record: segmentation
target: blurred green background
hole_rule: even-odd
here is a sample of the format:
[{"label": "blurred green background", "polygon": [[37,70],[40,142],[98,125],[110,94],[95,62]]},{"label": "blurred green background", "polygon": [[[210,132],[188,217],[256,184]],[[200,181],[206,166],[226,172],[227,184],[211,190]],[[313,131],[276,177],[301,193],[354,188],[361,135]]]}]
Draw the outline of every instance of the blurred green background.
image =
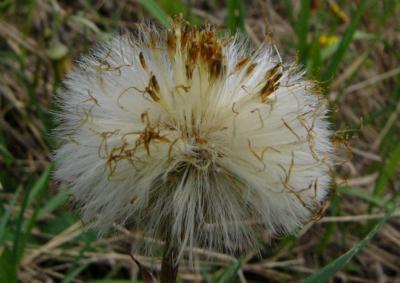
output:
[{"label": "blurred green background", "polygon": [[[204,1],[200,0],[63,1],[51,0],[1,0],[0,5],[0,282],[101,282],[106,283],[139,282],[141,278],[137,267],[128,255],[141,236],[136,232],[119,228],[118,232],[100,239],[95,232],[82,229],[77,214],[71,212],[68,193],[63,186],[51,180],[52,165],[49,154],[56,145],[50,131],[56,124],[52,117],[53,97],[62,80],[78,58],[96,43],[109,39],[113,34],[133,30],[137,22],[152,21],[168,26],[168,17],[181,14],[192,24],[212,23],[223,34],[239,30],[247,35],[256,47],[266,39],[277,45],[284,58],[298,61],[307,71],[307,76],[321,82],[322,92],[329,100],[331,109],[330,118],[334,125],[334,140],[339,161],[333,172],[332,194],[324,217],[316,223],[305,226],[297,237],[290,236],[272,241],[261,255],[250,253],[236,259],[228,255],[200,249],[196,250],[194,268],[189,268],[187,261],[181,264],[179,278],[180,282],[298,282],[306,278],[306,282],[400,282],[400,212],[398,207],[400,187],[399,173],[400,151],[400,0],[323,1],[319,0],[249,0]],[[160,259],[134,255],[142,264],[156,274],[160,267]]]}]

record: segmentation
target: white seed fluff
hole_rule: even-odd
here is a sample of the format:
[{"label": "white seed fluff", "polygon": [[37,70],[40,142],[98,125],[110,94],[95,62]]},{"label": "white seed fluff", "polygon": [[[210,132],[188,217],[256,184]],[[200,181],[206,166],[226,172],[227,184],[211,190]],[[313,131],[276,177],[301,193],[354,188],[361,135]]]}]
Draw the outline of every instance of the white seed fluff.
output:
[{"label": "white seed fluff", "polygon": [[259,249],[266,234],[271,235],[293,233],[318,213],[329,190],[329,167],[332,148],[329,125],[326,119],[326,103],[316,92],[315,83],[305,80],[293,64],[283,64],[267,42],[253,52],[240,37],[219,39],[212,28],[193,28],[177,21],[171,30],[140,26],[135,35],[115,37],[111,42],[97,47],[89,56],[83,57],[78,67],[71,71],[59,95],[59,126],[56,133],[62,144],[55,154],[56,167],[55,178],[69,185],[70,190],[81,210],[83,219],[102,232],[109,230],[114,223],[143,231],[144,236],[173,241],[181,248],[198,246],[233,252],[245,249]]}]

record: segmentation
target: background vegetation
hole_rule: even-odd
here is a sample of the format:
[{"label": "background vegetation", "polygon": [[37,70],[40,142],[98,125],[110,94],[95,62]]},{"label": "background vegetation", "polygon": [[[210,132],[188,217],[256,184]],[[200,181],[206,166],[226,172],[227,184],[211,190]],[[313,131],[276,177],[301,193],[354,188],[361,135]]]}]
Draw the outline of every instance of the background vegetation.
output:
[{"label": "background vegetation", "polygon": [[[194,282],[296,282],[308,277],[305,282],[323,282],[331,278],[332,282],[400,282],[400,211],[396,206],[399,202],[400,123],[398,118],[400,114],[400,1],[392,0],[339,0],[286,0],[282,1],[262,0],[241,1],[171,0],[150,1],[146,0],[113,1],[97,0],[1,0],[0,5],[0,282],[96,282],[111,283],[134,282],[141,279],[138,268],[127,254],[138,239],[137,231],[127,231],[120,227],[118,233],[99,239],[94,232],[82,230],[78,216],[69,210],[68,192],[51,180],[52,165],[49,154],[56,145],[49,133],[54,126],[51,110],[53,96],[71,65],[96,42],[106,40],[114,33],[123,30],[132,30],[137,22],[151,19],[165,25],[169,24],[167,16],[182,13],[193,24],[210,22],[223,31],[234,32],[237,28],[247,33],[254,45],[259,45],[266,37],[277,45],[285,58],[297,59],[306,68],[309,76],[322,82],[322,91],[329,99],[332,111],[331,118],[336,131],[335,140],[340,161],[333,173],[332,194],[324,217],[316,223],[307,225],[298,236],[272,240],[260,258],[251,252],[237,259],[227,255],[201,249],[195,250],[196,258],[194,271],[183,261],[178,280]],[[134,255],[142,264],[154,272],[160,269],[160,259]]]}]

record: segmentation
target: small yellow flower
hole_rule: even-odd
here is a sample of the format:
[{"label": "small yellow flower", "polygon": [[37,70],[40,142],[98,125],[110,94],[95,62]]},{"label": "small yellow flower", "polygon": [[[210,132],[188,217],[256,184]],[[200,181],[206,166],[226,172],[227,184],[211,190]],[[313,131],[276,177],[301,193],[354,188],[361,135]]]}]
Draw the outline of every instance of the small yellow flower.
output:
[{"label": "small yellow flower", "polygon": [[328,46],[336,44],[338,41],[338,37],[334,35],[321,35],[318,39],[319,45],[322,46]]}]

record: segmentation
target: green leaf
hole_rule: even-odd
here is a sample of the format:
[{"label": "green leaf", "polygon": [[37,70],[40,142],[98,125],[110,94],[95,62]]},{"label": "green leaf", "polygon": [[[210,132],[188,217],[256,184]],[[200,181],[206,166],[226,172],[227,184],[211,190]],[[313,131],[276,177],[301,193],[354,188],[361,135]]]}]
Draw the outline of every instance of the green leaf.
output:
[{"label": "green leaf", "polygon": [[168,16],[154,0],[140,0],[140,4],[152,15],[163,25],[166,27],[169,27],[170,25],[169,17]]},{"label": "green leaf", "polygon": [[228,27],[231,33],[232,34],[236,33],[237,29],[238,30],[244,31],[245,29],[244,21],[245,15],[245,7],[243,1],[239,0],[228,0],[227,4],[228,14]]},{"label": "green leaf", "polygon": [[232,282],[233,280],[237,275],[238,270],[240,269],[241,263],[240,261],[236,260],[235,260],[228,266],[222,274],[217,282],[219,283],[223,283]]},{"label": "green leaf", "polygon": [[302,283],[316,283],[327,282],[330,278],[334,276],[334,274],[346,266],[355,255],[362,250],[362,249],[372,238],[381,228],[386,221],[387,221],[394,211],[395,207],[393,206],[379,222],[375,226],[368,234],[364,239],[351,249],[347,252],[330,263],[315,273],[305,279]]},{"label": "green leaf", "polygon": [[323,77],[323,81],[330,81],[337,71],[351,42],[352,42],[354,34],[359,24],[362,17],[368,8],[370,3],[375,3],[377,0],[370,1],[366,0],[362,0],[358,6],[357,4],[357,9],[354,14],[351,22],[345,32],[343,36],[335,53],[334,54],[330,64],[328,66],[324,73]]}]

